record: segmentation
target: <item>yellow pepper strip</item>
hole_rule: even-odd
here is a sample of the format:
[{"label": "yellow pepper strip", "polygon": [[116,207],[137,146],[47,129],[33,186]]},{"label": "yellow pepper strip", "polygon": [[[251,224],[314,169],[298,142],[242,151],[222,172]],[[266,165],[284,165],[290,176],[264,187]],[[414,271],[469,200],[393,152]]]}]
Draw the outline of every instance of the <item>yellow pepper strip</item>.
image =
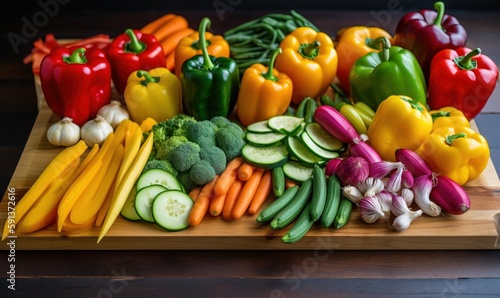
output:
[{"label": "yellow pepper strip", "polygon": [[332,40],[329,35],[323,32],[317,32],[313,29],[308,27],[299,27],[287,35],[280,44],[283,53],[277,57],[275,67],[290,77],[293,83],[293,88],[292,103],[299,104],[304,98],[309,97],[315,98],[325,93],[329,86],[333,81],[337,73],[338,56]]},{"label": "yellow pepper strip", "polygon": [[159,67],[148,71],[140,70],[133,72],[128,78],[127,85],[124,92],[124,99],[131,118],[134,122],[139,123],[150,117],[158,122],[166,120],[182,112],[181,91],[181,87],[179,79],[165,67]]},{"label": "yellow pepper strip", "polygon": [[86,150],[88,148],[84,141],[79,141],[78,143],[65,149],[61,152],[51,161],[31,187],[17,204],[13,216],[9,215],[5,223],[2,238],[3,241],[9,234],[11,230],[14,230],[15,224],[20,221],[40,198],[42,194],[46,191],[51,183],[63,173],[67,170],[67,167],[80,157]]},{"label": "yellow pepper strip", "polygon": [[433,121],[433,127],[432,132],[442,127],[470,127],[470,123],[462,111],[454,107],[448,106],[450,107],[444,107],[438,110],[434,110],[428,111],[432,117]]},{"label": "yellow pepper strip", "polygon": [[432,129],[432,119],[427,109],[421,103],[406,96],[393,95],[382,101],[375,113],[375,115],[367,133],[369,139],[368,142],[379,154],[383,160],[390,161],[396,161],[395,155],[395,151],[400,148],[415,150],[419,147],[430,133]]},{"label": "yellow pepper strip", "polygon": [[477,178],[485,168],[488,162],[490,155],[489,146],[487,140],[479,133],[468,127],[454,126],[456,127],[443,127],[436,130],[428,136],[420,147],[416,152],[428,163],[432,170],[438,174],[446,176],[458,183],[462,185]]},{"label": "yellow pepper strip", "polygon": [[95,222],[95,227],[100,227],[103,222],[106,215],[109,209],[113,196],[115,192],[116,184],[116,180],[117,179],[113,180],[111,185],[110,188],[107,193],[104,201],[101,207],[98,212]]},{"label": "yellow pepper strip", "polygon": [[349,94],[350,92],[349,74],[353,65],[357,59],[371,52],[380,51],[380,49],[371,47],[369,46],[370,42],[378,37],[386,37],[393,45],[393,38],[386,30],[377,27],[357,26],[353,26],[351,27],[345,28],[337,33],[337,38],[335,48],[338,54],[338,63],[337,78],[343,91]]},{"label": "yellow pepper strip", "polygon": [[241,83],[237,101],[237,114],[242,125],[247,126],[252,123],[259,121],[266,120],[274,116],[281,115],[287,110],[291,102],[293,87],[292,80],[285,74],[280,72],[274,68],[274,62],[279,53],[282,53],[279,47],[274,53],[270,61],[269,68],[260,63],[254,64],[245,70]]},{"label": "yellow pepper strip", "polygon": [[107,233],[118,216],[125,203],[130,192],[134,186],[136,181],[141,173],[148,159],[152,149],[153,143],[153,133],[150,133],[148,137],[141,147],[138,152],[134,152],[132,153],[135,157],[134,161],[120,183],[114,195],[107,213],[97,241],[98,244]]},{"label": "yellow pepper strip", "polygon": [[72,223],[69,217],[67,218],[66,219],[62,226],[62,231],[69,233],[73,233],[85,231],[89,230],[93,225],[96,219],[96,215],[87,222],[82,224],[78,224]]},{"label": "yellow pepper strip", "polygon": [[148,117],[143,121],[141,122],[140,127],[143,132],[147,132],[152,129],[152,128],[157,122],[152,118]]},{"label": "yellow pepper strip", "polygon": [[[175,49],[175,75],[180,78],[182,64],[187,60],[193,57],[193,56],[202,54],[201,46],[199,40],[200,31],[196,31],[181,39],[177,45]],[[214,35],[209,32],[205,32],[205,39],[207,42],[207,51],[209,55],[216,57],[230,57],[230,48],[228,43],[223,36],[219,35]]]},{"label": "yellow pepper strip", "polygon": [[131,142],[125,143],[125,153],[118,174],[117,179],[116,177],[117,182],[115,186],[115,191],[132,164],[140,147],[143,138],[142,131],[138,126],[133,129],[132,134]]}]

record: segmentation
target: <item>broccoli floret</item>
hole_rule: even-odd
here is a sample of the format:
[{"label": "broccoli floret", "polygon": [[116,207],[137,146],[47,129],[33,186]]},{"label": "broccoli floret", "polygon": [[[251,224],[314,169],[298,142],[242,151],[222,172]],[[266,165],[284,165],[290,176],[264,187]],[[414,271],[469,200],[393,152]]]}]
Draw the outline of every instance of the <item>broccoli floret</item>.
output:
[{"label": "broccoli floret", "polygon": [[165,160],[153,159],[147,162],[143,170],[143,172],[144,172],[150,169],[161,169],[166,171],[170,173],[175,176],[177,176],[178,172],[171,163]]},{"label": "broccoli floret", "polygon": [[161,143],[155,144],[159,146],[157,148],[155,145],[156,151],[156,159],[167,159],[168,153],[182,144],[188,142],[187,138],[183,136],[171,136],[173,137],[168,137],[166,140]]},{"label": "broccoli floret", "polygon": [[189,177],[192,181],[198,185],[203,185],[213,180],[214,179],[216,174],[213,168],[208,161],[204,160],[200,160],[192,166],[189,170]]},{"label": "broccoli floret", "polygon": [[214,170],[216,174],[220,174],[226,167],[226,156],[223,150],[218,147],[214,146],[210,147],[202,147],[200,152],[200,156],[201,160],[207,160]]},{"label": "broccoli floret", "polygon": [[245,133],[241,134],[242,130],[237,129],[236,125],[229,125],[216,131],[215,135],[216,137],[216,142],[217,146],[225,153],[226,157],[226,161],[230,161],[236,157],[241,156],[241,151],[245,143],[244,138],[244,134]]},{"label": "broccoli floret", "polygon": [[187,128],[186,135],[187,139],[192,142],[197,143],[201,148],[207,147],[211,147],[216,145],[215,138],[215,130],[217,129],[216,125],[208,120],[204,120],[191,125]]},{"label": "broccoli floret", "polygon": [[229,119],[223,116],[216,116],[212,118],[211,117],[210,121],[215,124],[218,129],[221,128],[222,128],[232,123]]},{"label": "broccoli floret", "polygon": [[181,144],[167,154],[167,160],[171,162],[178,171],[187,171],[193,165],[200,160],[200,146],[192,142],[186,142]]},{"label": "broccoli floret", "polygon": [[178,181],[181,183],[187,193],[193,189],[198,186],[195,182],[190,179],[189,175],[189,171],[184,171],[186,172],[179,172],[179,174],[177,176]]},{"label": "broccoli floret", "polygon": [[187,129],[192,125],[196,123],[197,123],[197,121],[194,117],[183,114],[178,114],[172,118],[167,121],[170,125],[170,135],[173,136],[186,136]]}]

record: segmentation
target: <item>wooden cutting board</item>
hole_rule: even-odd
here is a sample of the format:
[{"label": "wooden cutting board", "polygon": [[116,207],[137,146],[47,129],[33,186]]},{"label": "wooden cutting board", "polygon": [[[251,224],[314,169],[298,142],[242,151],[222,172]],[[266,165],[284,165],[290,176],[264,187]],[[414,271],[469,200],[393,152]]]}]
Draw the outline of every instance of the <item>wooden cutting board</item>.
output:
[{"label": "wooden cutting board", "polygon": [[[52,227],[27,235],[17,235],[15,239],[16,249],[23,250],[151,250],[164,249],[211,250],[215,249],[254,250],[390,250],[417,250],[500,249],[498,237],[500,232],[500,181],[491,161],[479,178],[468,183],[465,188],[471,199],[471,209],[463,215],[451,217],[440,216],[436,218],[425,215],[415,220],[407,231],[399,233],[391,230],[386,223],[365,224],[361,219],[357,210],[353,212],[351,219],[346,226],[340,229],[314,227],[299,243],[285,244],[280,240],[287,230],[276,231],[265,225],[256,223],[255,216],[245,216],[239,220],[228,222],[219,217],[207,216],[199,226],[176,232],[165,232],[154,224],[142,222],[132,222],[119,217],[103,240],[97,245],[98,228],[94,228],[86,231],[59,233]],[[46,138],[46,131],[51,124],[59,120],[43,102],[43,98],[39,98],[40,111],[19,162],[0,205],[0,221],[2,229],[7,215],[10,200],[19,200],[34,182],[47,165],[61,150],[49,144]],[[1,245],[2,250],[10,249],[8,245]]]}]

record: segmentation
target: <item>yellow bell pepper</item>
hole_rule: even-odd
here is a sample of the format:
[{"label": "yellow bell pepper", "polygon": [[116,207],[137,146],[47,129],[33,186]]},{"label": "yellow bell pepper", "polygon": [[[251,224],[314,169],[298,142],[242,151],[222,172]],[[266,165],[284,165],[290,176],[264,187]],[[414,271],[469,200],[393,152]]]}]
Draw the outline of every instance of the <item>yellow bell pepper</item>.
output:
[{"label": "yellow bell pepper", "polygon": [[367,133],[368,137],[368,142],[379,154],[383,160],[390,161],[395,161],[395,150],[402,148],[416,150],[430,133],[433,125],[432,119],[426,107],[419,102],[406,96],[393,95],[384,100],[376,110],[375,115]]},{"label": "yellow bell pepper", "polygon": [[420,147],[416,151],[429,165],[434,172],[447,177],[462,185],[469,181],[476,179],[482,172],[485,168],[489,160],[490,154],[489,146],[487,140],[479,133],[468,127],[454,126],[456,127],[443,127],[436,130],[428,136]]},{"label": "yellow bell pepper", "polygon": [[133,72],[128,78],[127,84],[124,94],[124,99],[131,118],[135,123],[141,123],[149,117],[158,122],[166,120],[182,112],[182,106],[181,87],[179,79],[165,67],[159,67],[148,71],[140,70]]},{"label": "yellow bell pepper", "polygon": [[287,35],[281,42],[279,47],[282,49],[283,53],[277,57],[275,66],[282,72],[286,73],[292,80],[293,84],[293,88],[292,103],[298,104],[307,97],[315,98],[325,93],[327,89],[334,79],[337,71],[338,57],[332,40],[329,35],[323,32],[318,32],[309,27],[299,27]]},{"label": "yellow bell pepper", "polygon": [[274,68],[274,61],[281,51],[279,47],[273,54],[267,67],[260,63],[254,64],[245,70],[241,83],[237,101],[237,114],[242,125],[247,126],[252,123],[268,119],[274,116],[281,115],[286,111],[290,104],[293,90],[293,84],[291,79],[285,74]]},{"label": "yellow bell pepper", "polygon": [[432,132],[442,127],[470,127],[470,123],[462,111],[454,107],[448,106],[449,107],[444,107],[438,110],[433,110],[429,111],[433,120],[433,127]]}]

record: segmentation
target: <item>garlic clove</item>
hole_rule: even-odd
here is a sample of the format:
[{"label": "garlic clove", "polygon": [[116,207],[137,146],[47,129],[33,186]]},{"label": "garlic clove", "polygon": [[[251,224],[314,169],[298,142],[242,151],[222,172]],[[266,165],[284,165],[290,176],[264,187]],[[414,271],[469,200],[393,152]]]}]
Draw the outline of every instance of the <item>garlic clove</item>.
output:
[{"label": "garlic clove", "polygon": [[414,193],[414,201],[423,212],[428,215],[433,216],[439,216],[441,213],[441,207],[435,203],[430,200],[430,194],[433,188],[432,174],[430,175],[425,175],[418,177],[414,181],[413,191]]},{"label": "garlic clove", "polygon": [[410,211],[406,213],[400,215],[395,218],[393,222],[392,227],[398,232],[402,232],[408,229],[413,220],[414,220],[419,217],[423,214],[423,210],[417,210],[415,211]]},{"label": "garlic clove", "polygon": [[392,199],[392,195],[390,192],[386,191],[381,191],[374,196],[379,202],[380,204],[385,217],[388,220],[390,218],[391,212]]},{"label": "garlic clove", "polygon": [[370,164],[370,177],[379,178],[381,179],[385,177],[390,173],[395,170],[399,168],[404,168],[404,165],[400,162],[380,161],[382,162],[377,162]]},{"label": "garlic clove", "polygon": [[363,195],[356,187],[349,185],[344,187],[343,186],[342,191],[343,195],[347,198],[353,203],[357,205],[358,205],[360,201],[365,197]]},{"label": "garlic clove", "polygon": [[370,223],[370,224],[375,222],[379,219],[385,219],[385,214],[382,209],[382,207],[379,202],[377,198],[373,197],[366,197],[361,200],[359,204],[359,208],[360,214],[362,218],[366,223]]},{"label": "garlic clove", "polygon": [[390,174],[389,178],[386,183],[385,189],[390,192],[397,193],[400,191],[401,187],[402,175],[404,171],[404,167],[398,167],[397,169]]},{"label": "garlic clove", "polygon": [[401,197],[404,199],[407,205],[408,206],[409,206],[413,203],[414,197],[414,192],[409,188],[402,188],[400,192]]},{"label": "garlic clove", "polygon": [[361,193],[363,193],[364,197],[371,197],[384,190],[384,184],[382,180],[377,178],[370,177],[362,181],[360,181],[356,186]]}]

